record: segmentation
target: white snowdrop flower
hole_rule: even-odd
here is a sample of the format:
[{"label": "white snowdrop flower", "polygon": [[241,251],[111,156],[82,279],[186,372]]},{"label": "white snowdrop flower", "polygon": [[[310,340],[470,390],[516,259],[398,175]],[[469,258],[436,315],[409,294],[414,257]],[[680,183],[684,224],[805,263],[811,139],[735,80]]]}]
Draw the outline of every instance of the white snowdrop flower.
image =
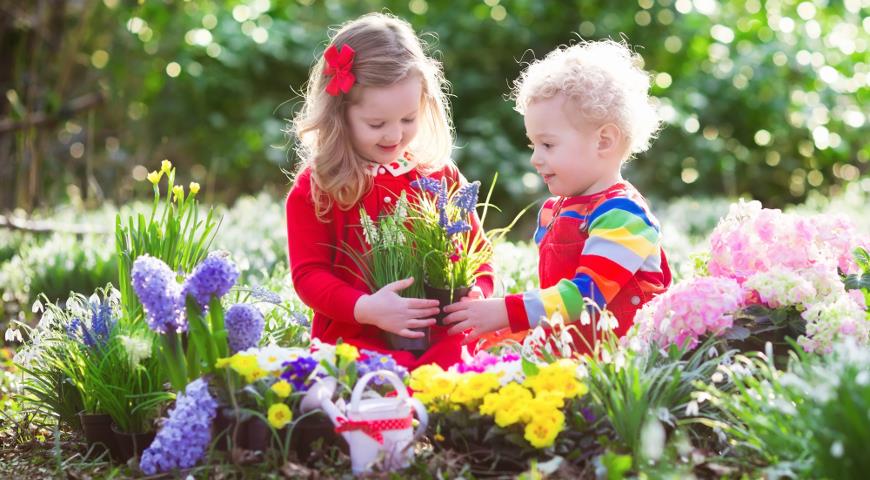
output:
[{"label": "white snowdrop flower", "polygon": [[711,376],[711,380],[715,383],[721,383],[724,379],[724,377],[722,373],[717,371]]},{"label": "white snowdrop flower", "polygon": [[23,339],[20,330],[11,327],[6,330],[4,338],[6,342],[16,342],[23,343]]},{"label": "white snowdrop flower", "polygon": [[697,416],[699,413],[699,405],[697,401],[693,400],[687,404],[685,411],[685,415],[688,416]]}]

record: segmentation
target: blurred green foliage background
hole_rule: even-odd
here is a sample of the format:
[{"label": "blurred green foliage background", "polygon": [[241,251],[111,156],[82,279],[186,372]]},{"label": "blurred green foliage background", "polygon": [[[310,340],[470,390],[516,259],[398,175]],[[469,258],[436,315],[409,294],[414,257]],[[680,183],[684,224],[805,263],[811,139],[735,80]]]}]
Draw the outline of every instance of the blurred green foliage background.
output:
[{"label": "blurred green foliage background", "polygon": [[540,57],[558,45],[576,40],[623,36],[644,57],[666,126],[650,151],[631,162],[625,175],[649,196],[665,199],[677,196],[752,196],[773,207],[799,202],[813,189],[829,195],[867,172],[870,153],[868,122],[870,98],[870,0],[733,0],[544,1],[528,0],[245,0],[34,0],[0,2],[0,142],[0,210],[74,203],[127,202],[133,197],[133,184],[167,157],[179,166],[181,179],[202,182],[207,200],[229,202],[244,193],[285,193],[289,185],[281,169],[292,169],[293,156],[283,131],[315,58],[323,52],[329,28],[370,11],[390,11],[408,20],[438,53],[451,83],[458,140],[455,159],[468,177],[488,182],[496,170],[500,176],[494,200],[509,217],[547,192],[529,165],[522,119],[505,98],[524,61]]}]

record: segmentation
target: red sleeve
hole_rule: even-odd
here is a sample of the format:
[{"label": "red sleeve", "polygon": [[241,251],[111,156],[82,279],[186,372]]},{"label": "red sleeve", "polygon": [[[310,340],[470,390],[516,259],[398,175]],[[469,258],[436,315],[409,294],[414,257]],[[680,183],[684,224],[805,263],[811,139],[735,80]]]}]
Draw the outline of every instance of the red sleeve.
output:
[{"label": "red sleeve", "polygon": [[310,185],[310,173],[306,171],[299,175],[286,201],[286,219],[288,239],[289,260],[293,285],[301,300],[316,312],[321,313],[334,320],[345,322],[355,322],[354,307],[358,299],[366,293],[351,286],[346,282],[334,275],[333,251],[329,246],[336,242],[328,223],[321,222],[315,214]]},{"label": "red sleeve", "polygon": [[505,302],[508,315],[508,319],[511,330],[514,333],[522,332],[529,329],[530,327],[524,303],[522,294],[512,294],[505,297]]}]

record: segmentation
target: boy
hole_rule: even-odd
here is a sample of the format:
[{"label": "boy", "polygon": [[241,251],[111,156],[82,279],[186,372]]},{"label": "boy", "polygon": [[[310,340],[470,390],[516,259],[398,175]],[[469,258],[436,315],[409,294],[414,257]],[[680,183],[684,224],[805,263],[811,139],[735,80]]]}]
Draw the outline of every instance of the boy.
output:
[{"label": "boy", "polygon": [[447,323],[453,323],[450,333],[470,331],[465,343],[489,333],[509,326],[513,332],[528,331],[558,311],[566,323],[575,322],[583,339],[575,338],[575,348],[587,352],[594,338],[591,322],[580,322],[585,300],[611,312],[619,325],[609,325],[621,337],[630,327],[637,309],[669,286],[672,277],[661,244],[659,225],[639,192],[621,176],[621,167],[632,155],[646,150],[660,123],[648,96],[649,75],[638,66],[640,58],[622,44],[607,40],[557,48],[543,59],[530,64],[515,83],[516,110],[524,116],[525,128],[533,150],[531,161],[554,197],[547,200],[539,213],[535,240],[539,247],[539,275],[542,288],[501,298],[466,300],[445,307]]}]

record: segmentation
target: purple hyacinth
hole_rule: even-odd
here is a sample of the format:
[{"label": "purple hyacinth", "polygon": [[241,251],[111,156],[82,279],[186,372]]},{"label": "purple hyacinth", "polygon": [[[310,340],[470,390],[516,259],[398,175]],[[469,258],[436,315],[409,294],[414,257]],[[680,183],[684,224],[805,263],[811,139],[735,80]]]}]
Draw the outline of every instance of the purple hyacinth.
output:
[{"label": "purple hyacinth", "polygon": [[235,304],[228,309],[225,315],[225,325],[228,336],[228,344],[232,354],[241,351],[257,346],[261,337],[265,323],[262,313],[254,306],[250,304]]},{"label": "purple hyacinth", "polygon": [[463,215],[465,215],[471,212],[475,209],[477,203],[480,184],[479,180],[462,186],[453,197],[451,201],[452,204],[459,208]]},{"label": "purple hyacinth", "polygon": [[309,378],[318,364],[316,360],[308,356],[302,356],[292,361],[286,362],[282,366],[286,367],[285,371],[281,374],[281,378],[290,382],[293,386],[294,391],[307,391],[310,385]]},{"label": "purple hyacinth", "polygon": [[132,286],[145,310],[148,325],[153,330],[160,333],[180,331],[185,331],[187,327],[185,316],[181,285],[177,283],[175,273],[161,260],[144,254],[135,260],[132,271]]},{"label": "purple hyacinth", "polygon": [[211,424],[216,415],[217,404],[208,391],[208,385],[201,377],[187,385],[184,393],[178,395],[175,404],[153,442],[144,452],[140,461],[140,469],[148,475],[192,467],[206,454],[211,440]]},{"label": "purple hyacinth", "polygon": [[419,189],[430,193],[437,194],[439,189],[440,185],[439,181],[428,177],[420,177],[419,179],[411,182],[411,187]]},{"label": "purple hyacinth", "polygon": [[[392,356],[378,353],[379,352],[363,349],[361,352],[363,359],[358,360],[357,365],[359,375],[361,376],[373,371],[384,370],[390,371],[397,374],[400,378],[404,378],[408,372],[406,368],[397,364],[395,360]],[[379,375],[374,378],[374,382],[380,385],[384,384],[386,380]]]},{"label": "purple hyacinth", "polygon": [[445,230],[448,236],[452,236],[457,234],[466,232],[471,230],[471,226],[465,221],[459,220],[459,221],[452,223],[447,226]]},{"label": "purple hyacinth", "polygon": [[185,300],[188,295],[192,295],[201,308],[205,309],[213,297],[220,298],[232,288],[239,276],[239,271],[224,252],[212,252],[196,268],[192,274],[185,280],[183,291]]}]

